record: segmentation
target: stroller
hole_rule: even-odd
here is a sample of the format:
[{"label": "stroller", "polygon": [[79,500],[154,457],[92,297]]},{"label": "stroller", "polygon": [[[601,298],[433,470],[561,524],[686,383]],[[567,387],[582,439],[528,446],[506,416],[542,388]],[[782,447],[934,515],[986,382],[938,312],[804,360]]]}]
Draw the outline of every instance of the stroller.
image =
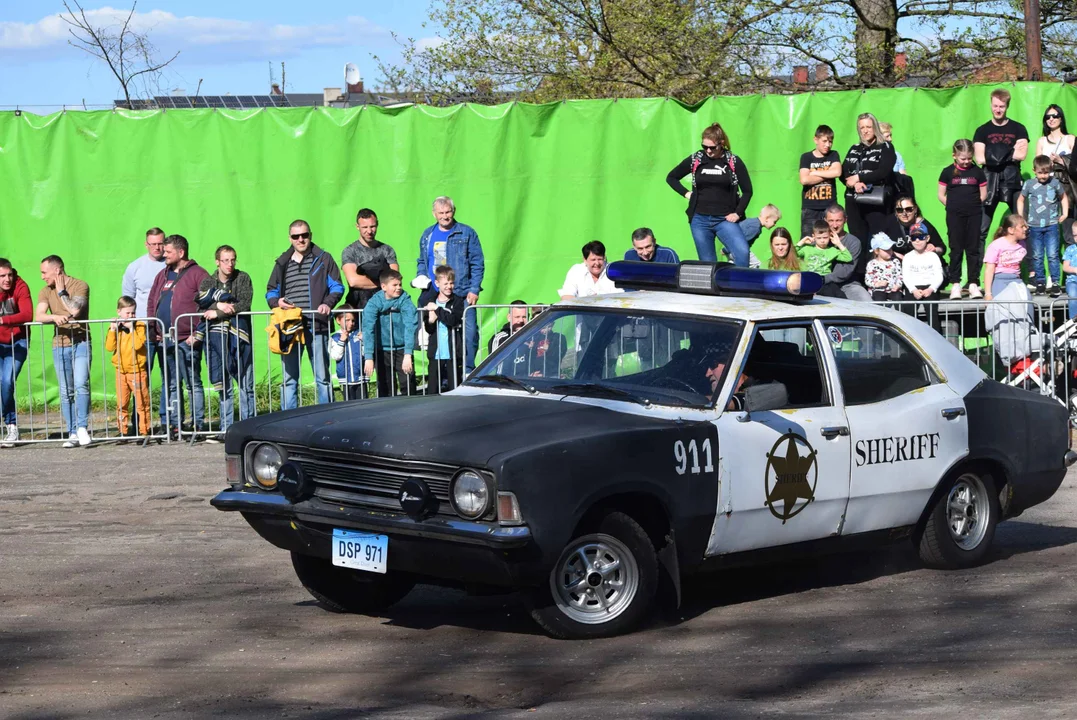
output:
[{"label": "stroller", "polygon": [[1034,308],[1029,291],[1023,283],[1013,283],[994,298],[995,302],[988,305],[985,311],[985,324],[991,335],[996,354],[1008,369],[1007,377],[1001,381],[1006,384],[1032,390],[1038,388],[1041,394],[1054,396],[1070,409],[1071,424],[1077,427],[1077,321],[1071,319],[1049,332],[1043,332],[1034,319]]}]

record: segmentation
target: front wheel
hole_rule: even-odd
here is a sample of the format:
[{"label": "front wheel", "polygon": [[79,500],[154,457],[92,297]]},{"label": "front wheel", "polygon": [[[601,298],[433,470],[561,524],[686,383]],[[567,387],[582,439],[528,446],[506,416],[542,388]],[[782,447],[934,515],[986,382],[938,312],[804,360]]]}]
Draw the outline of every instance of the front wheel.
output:
[{"label": "front wheel", "polygon": [[379,574],[335,566],[327,559],[291,552],[292,564],[297,576],[304,587],[322,607],[333,612],[342,613],[372,614],[382,611],[405,597],[415,585],[414,581],[391,571],[385,574]]},{"label": "front wheel", "polygon": [[593,532],[581,534],[568,543],[550,573],[547,586],[534,590],[528,599],[533,619],[551,636],[564,639],[605,637],[624,633],[636,627],[649,613],[656,594],[658,570],[657,558],[652,542],[641,526],[629,516],[620,512],[609,512],[597,523]]},{"label": "front wheel", "polygon": [[929,566],[948,569],[959,569],[976,565],[984,559],[990,547],[1001,512],[998,498],[992,480],[967,471],[954,479],[947,491],[939,497],[929,517],[920,541],[919,552],[922,560]]}]

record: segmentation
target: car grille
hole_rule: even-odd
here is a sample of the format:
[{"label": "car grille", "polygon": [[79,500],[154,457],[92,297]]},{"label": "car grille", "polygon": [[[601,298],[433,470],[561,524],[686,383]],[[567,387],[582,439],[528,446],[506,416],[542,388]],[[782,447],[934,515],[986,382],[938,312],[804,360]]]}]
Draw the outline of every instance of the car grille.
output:
[{"label": "car grille", "polygon": [[290,460],[300,465],[304,473],[315,482],[315,496],[326,501],[343,504],[401,510],[398,495],[401,484],[409,478],[422,479],[439,501],[439,514],[455,515],[449,502],[449,490],[450,480],[459,467],[426,462],[397,459],[347,452],[320,450],[288,444],[282,445]]}]

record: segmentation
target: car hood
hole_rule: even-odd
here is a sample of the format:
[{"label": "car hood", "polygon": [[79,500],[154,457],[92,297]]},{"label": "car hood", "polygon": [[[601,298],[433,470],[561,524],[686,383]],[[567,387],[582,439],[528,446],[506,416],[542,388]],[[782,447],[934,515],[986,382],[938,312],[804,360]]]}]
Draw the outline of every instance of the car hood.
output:
[{"label": "car hood", "polygon": [[466,465],[487,465],[495,455],[527,450],[590,436],[598,437],[626,430],[668,427],[676,420],[647,417],[557,398],[483,394],[379,399],[336,404],[262,416],[236,424],[229,430],[227,452],[237,453],[245,442],[254,439],[301,445],[316,449],[352,451],[400,458]]}]

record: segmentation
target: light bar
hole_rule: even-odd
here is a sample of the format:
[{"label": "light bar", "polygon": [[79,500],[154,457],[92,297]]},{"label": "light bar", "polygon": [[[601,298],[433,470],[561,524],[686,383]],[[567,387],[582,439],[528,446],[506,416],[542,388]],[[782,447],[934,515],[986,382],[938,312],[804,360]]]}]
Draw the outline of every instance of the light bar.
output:
[{"label": "light bar", "polygon": [[698,261],[684,261],[678,264],[626,261],[616,261],[607,266],[607,275],[621,289],[647,289],[730,296],[752,296],[791,300],[808,300],[823,286],[823,277],[815,273],[741,268],[730,264]]}]

